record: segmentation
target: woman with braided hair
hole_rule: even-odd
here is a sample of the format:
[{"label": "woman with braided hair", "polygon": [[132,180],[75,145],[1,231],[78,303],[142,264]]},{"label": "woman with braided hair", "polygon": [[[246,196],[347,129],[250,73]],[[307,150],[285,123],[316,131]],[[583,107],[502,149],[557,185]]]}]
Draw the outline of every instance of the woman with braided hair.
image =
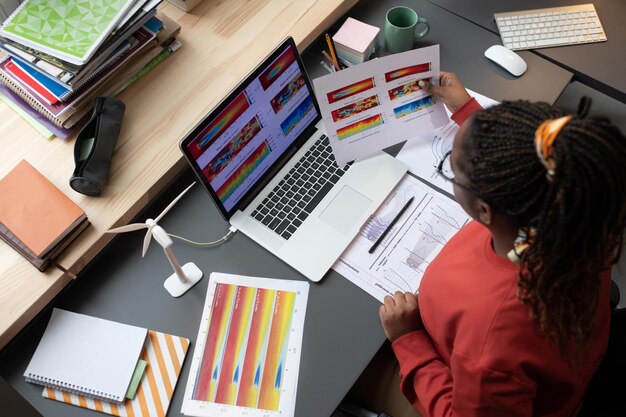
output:
[{"label": "woman with braided hair", "polygon": [[441,86],[422,86],[438,96],[454,114],[452,119],[461,125],[448,156],[453,176],[438,172],[454,184],[455,199],[473,219],[446,246],[426,270],[418,295],[399,293],[386,297],[380,312],[382,325],[400,365],[401,391],[422,416],[575,416],[580,408],[588,384],[607,347],[610,316],[609,306],[610,268],[621,252],[623,231],[626,225],[626,138],[606,119],[567,115],[544,103],[508,102],[483,110],[468,94],[454,74],[442,73]]}]

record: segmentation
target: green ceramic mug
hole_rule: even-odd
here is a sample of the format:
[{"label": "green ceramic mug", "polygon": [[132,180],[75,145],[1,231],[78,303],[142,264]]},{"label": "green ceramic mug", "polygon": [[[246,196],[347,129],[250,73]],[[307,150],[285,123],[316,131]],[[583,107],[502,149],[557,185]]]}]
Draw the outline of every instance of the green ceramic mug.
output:
[{"label": "green ceramic mug", "polygon": [[[418,16],[416,12],[410,8],[401,6],[391,8],[387,13],[384,30],[385,47],[389,53],[395,53],[407,51],[413,49],[414,41],[427,35],[429,31],[429,24],[427,19]],[[416,33],[416,28],[418,24],[422,24],[426,27],[421,31]]]}]

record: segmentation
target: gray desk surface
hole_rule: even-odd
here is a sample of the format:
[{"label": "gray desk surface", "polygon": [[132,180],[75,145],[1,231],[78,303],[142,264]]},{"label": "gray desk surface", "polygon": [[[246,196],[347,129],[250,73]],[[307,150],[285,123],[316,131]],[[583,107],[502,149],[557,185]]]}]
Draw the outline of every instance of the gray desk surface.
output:
[{"label": "gray desk surface", "polygon": [[[182,263],[192,259],[205,273],[204,279],[180,299],[172,299],[162,287],[163,280],[172,272],[159,246],[153,243],[144,260],[140,256],[143,233],[135,232],[119,237],[52,304],[57,307],[187,337],[194,347],[210,271],[227,272],[245,275],[304,280],[302,276],[241,233],[236,234],[230,241],[217,248],[198,248],[176,242],[174,249]],[[319,284],[311,284],[304,336],[296,409],[296,416],[329,416],[385,340],[378,318],[378,302],[332,270]],[[571,74],[533,55],[527,57],[531,68],[522,78],[516,80],[482,58],[482,50],[496,42],[497,36],[425,1],[409,2],[433,21],[433,29],[424,45],[440,42],[443,68],[459,73],[468,87],[498,99],[526,98],[554,102],[570,79]],[[25,383],[22,375],[34,351],[50,315],[49,307],[0,353],[0,374],[41,413],[47,416],[62,416],[73,417],[95,415],[90,411],[41,398],[41,387]],[[202,188],[196,185],[160,223],[168,231],[201,241],[212,240],[225,234],[228,228]],[[388,2],[383,5],[374,0],[358,4],[349,15],[382,27],[385,10],[398,2]],[[137,220],[157,215],[166,204],[192,180],[188,172],[174,185]],[[190,355],[187,356],[168,416],[179,416],[190,365]],[[313,77],[321,75],[319,42],[304,56]],[[461,43],[455,30],[461,30],[465,35]]]},{"label": "gray desk surface", "polygon": [[[546,58],[573,72],[577,80],[595,89],[620,101],[626,103],[626,56],[624,50],[626,39],[626,2],[618,0],[575,1],[571,0],[527,0],[522,2],[495,0],[428,0],[460,16],[497,34],[499,33],[493,16],[494,13],[541,8],[566,6],[576,4],[593,3],[608,38],[607,42],[580,45],[538,49],[532,50],[538,55]],[[502,43],[498,35],[497,45]]]},{"label": "gray desk surface", "polygon": [[[413,7],[420,15],[429,19],[430,25],[430,32],[423,40],[416,43],[416,47],[440,44],[441,70],[458,73],[466,87],[499,101],[503,100],[524,99],[554,103],[571,79],[572,73],[539,57],[531,52],[525,51],[520,54],[528,64],[528,69],[525,74],[518,78],[511,75],[484,57],[484,50],[501,41],[499,36],[486,30],[476,30],[477,26],[426,1],[382,1],[365,0],[358,3],[349,15],[379,28],[384,28],[386,10],[398,5]],[[327,74],[320,65],[322,43],[311,46],[307,59],[307,68],[312,68],[311,79]],[[382,32],[378,44],[378,56],[385,55]]]}]

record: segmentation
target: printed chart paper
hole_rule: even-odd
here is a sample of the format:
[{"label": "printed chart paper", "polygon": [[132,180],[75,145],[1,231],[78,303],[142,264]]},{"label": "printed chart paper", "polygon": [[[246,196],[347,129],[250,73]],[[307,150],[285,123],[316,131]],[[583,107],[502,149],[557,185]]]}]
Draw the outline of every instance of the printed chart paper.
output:
[{"label": "printed chart paper", "polygon": [[[443,247],[470,219],[460,206],[449,198],[438,193],[407,173],[379,209],[362,228],[360,232],[332,268],[381,302],[386,295],[391,295],[397,291],[417,293],[425,269]],[[415,197],[412,204],[393,227],[372,255],[367,252],[397,214],[411,197]]]},{"label": "printed chart paper", "polygon": [[418,82],[424,80],[438,79],[440,71],[439,56],[439,46],[435,45],[377,59],[331,74],[313,80],[316,93],[325,126],[335,156],[340,166],[353,160],[367,157],[387,147],[415,136],[416,131],[430,132],[431,137],[435,130],[448,122],[444,105],[419,87]]},{"label": "printed chart paper", "polygon": [[247,416],[269,417],[276,416],[286,417],[294,416],[301,347],[309,286],[308,282],[249,277],[227,274],[211,273],[206,299],[182,409],[183,414],[198,416],[226,416],[230,417]]},{"label": "printed chart paper", "polygon": [[[448,124],[438,129],[435,133],[423,131],[416,131],[412,137],[402,148],[396,157],[407,165],[410,172],[423,179],[429,182],[435,186],[452,194],[454,185],[437,174],[436,169],[443,156],[452,148],[452,144],[459,127],[454,121],[450,120]],[[485,108],[498,104],[498,102],[494,100],[468,89],[468,93],[473,97]],[[451,175],[449,163],[443,165],[443,171]],[[450,116],[451,114],[446,107],[446,111]]]}]

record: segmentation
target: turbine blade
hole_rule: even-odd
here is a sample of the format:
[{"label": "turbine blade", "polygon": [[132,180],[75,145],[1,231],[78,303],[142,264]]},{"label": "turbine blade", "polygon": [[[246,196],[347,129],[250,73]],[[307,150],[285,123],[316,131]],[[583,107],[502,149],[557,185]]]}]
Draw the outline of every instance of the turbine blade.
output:
[{"label": "turbine blade", "polygon": [[150,243],[152,235],[152,230],[149,228],[144,238],[142,253],[142,258],[145,256],[145,252],[146,253]]},{"label": "turbine blade", "polygon": [[171,202],[155,220],[158,223],[159,220],[162,219],[169,210],[186,194],[189,189],[195,185],[195,182],[194,182],[189,186]]},{"label": "turbine blade", "polygon": [[121,233],[133,231],[149,227],[146,224],[142,223],[135,223],[107,230],[105,233]]}]

